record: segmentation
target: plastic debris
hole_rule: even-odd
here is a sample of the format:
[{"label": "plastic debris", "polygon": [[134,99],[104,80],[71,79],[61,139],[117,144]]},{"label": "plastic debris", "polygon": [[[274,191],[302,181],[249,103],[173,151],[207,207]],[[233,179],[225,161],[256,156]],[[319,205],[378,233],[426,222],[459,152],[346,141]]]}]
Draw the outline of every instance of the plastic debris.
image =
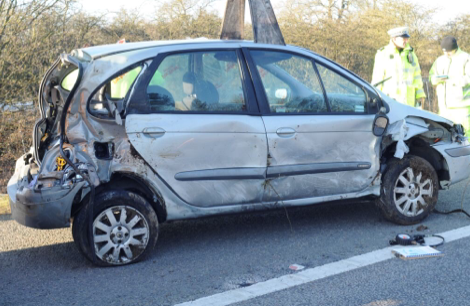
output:
[{"label": "plastic debris", "polygon": [[289,269],[296,271],[305,269],[305,267],[301,265],[297,264],[293,264],[289,266]]}]

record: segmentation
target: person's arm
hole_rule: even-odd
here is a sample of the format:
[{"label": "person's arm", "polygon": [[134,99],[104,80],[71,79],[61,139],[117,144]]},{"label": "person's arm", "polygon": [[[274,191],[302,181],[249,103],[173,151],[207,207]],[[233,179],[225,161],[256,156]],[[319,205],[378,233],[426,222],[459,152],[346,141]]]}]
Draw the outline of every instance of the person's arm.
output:
[{"label": "person's arm", "polygon": [[[383,64],[381,53],[382,52],[378,51],[375,56],[375,59],[374,64],[372,77],[371,84],[375,84],[382,81],[384,79],[385,75],[384,62]],[[377,86],[378,90],[382,90],[383,86],[383,83]]]},{"label": "person's arm", "polygon": [[439,84],[445,82],[445,79],[439,78],[436,77],[439,75],[437,65],[438,60],[436,58],[436,60],[433,64],[429,73],[429,81],[435,86]]},{"label": "person's arm", "polygon": [[413,52],[414,59],[416,63],[416,67],[414,71],[413,78],[413,85],[416,89],[415,94],[415,98],[417,101],[421,99],[422,100],[426,99],[426,95],[423,88],[423,84],[422,80],[421,71],[418,59],[415,53]]},{"label": "person's arm", "polygon": [[470,85],[470,55],[467,55],[467,58],[464,65],[464,75],[462,85],[462,87],[466,87],[466,86]]}]

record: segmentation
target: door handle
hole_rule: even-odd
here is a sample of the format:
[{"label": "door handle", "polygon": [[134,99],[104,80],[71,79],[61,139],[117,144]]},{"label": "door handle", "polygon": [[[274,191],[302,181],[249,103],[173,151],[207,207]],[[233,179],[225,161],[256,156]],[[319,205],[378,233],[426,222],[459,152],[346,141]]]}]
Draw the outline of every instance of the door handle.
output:
[{"label": "door handle", "polygon": [[142,133],[148,136],[155,138],[163,136],[166,132],[164,129],[157,127],[148,127],[143,130]]},{"label": "door handle", "polygon": [[288,128],[284,127],[282,128],[278,128],[276,132],[277,135],[281,137],[290,137],[296,134],[296,130],[292,128]]}]

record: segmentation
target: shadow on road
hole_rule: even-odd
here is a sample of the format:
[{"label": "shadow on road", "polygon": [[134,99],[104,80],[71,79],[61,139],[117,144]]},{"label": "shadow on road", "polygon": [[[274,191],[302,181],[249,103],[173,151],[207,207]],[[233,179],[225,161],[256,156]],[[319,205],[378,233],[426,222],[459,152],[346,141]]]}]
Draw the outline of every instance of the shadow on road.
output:
[{"label": "shadow on road", "polygon": [[[0,253],[0,304],[38,304],[61,305],[76,301],[80,305],[115,304],[130,305],[139,304],[170,305],[199,297],[206,292],[219,292],[236,288],[241,284],[258,282],[290,273],[289,265],[295,263],[310,268],[385,247],[397,233],[414,233],[418,225],[398,226],[384,220],[371,202],[348,204],[334,204],[282,209],[272,211],[212,217],[203,219],[170,222],[161,226],[159,240],[155,250],[144,262],[116,268],[96,268],[79,253],[73,242],[62,243]],[[438,232],[468,224],[468,219],[432,214],[424,221],[430,232]],[[31,235],[46,235],[40,238],[47,241],[47,235],[56,235],[53,231],[31,231]],[[13,243],[22,236],[14,231],[9,238]],[[28,288],[28,294],[24,295],[24,288]],[[19,224],[15,231],[21,231]]]}]

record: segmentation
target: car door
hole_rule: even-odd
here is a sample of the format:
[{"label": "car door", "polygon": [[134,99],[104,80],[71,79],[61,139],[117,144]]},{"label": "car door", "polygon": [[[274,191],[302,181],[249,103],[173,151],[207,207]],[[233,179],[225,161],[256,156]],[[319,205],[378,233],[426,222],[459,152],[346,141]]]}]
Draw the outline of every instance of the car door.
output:
[{"label": "car door", "polygon": [[168,186],[182,199],[191,205],[203,207],[261,202],[267,159],[267,143],[264,125],[260,116],[251,82],[246,80],[247,69],[239,60],[240,50],[230,50],[201,50],[163,54],[158,56],[139,80],[127,110],[126,129],[131,144]]},{"label": "car door", "polygon": [[277,50],[250,49],[245,51],[255,81],[258,98],[261,102],[264,123],[266,127],[269,150],[267,176],[269,183],[263,201],[272,201],[302,199],[360,192],[369,186],[379,171],[379,140],[372,132],[372,125],[376,111],[370,111],[368,94],[355,78],[326,61],[317,63],[309,56]]}]

